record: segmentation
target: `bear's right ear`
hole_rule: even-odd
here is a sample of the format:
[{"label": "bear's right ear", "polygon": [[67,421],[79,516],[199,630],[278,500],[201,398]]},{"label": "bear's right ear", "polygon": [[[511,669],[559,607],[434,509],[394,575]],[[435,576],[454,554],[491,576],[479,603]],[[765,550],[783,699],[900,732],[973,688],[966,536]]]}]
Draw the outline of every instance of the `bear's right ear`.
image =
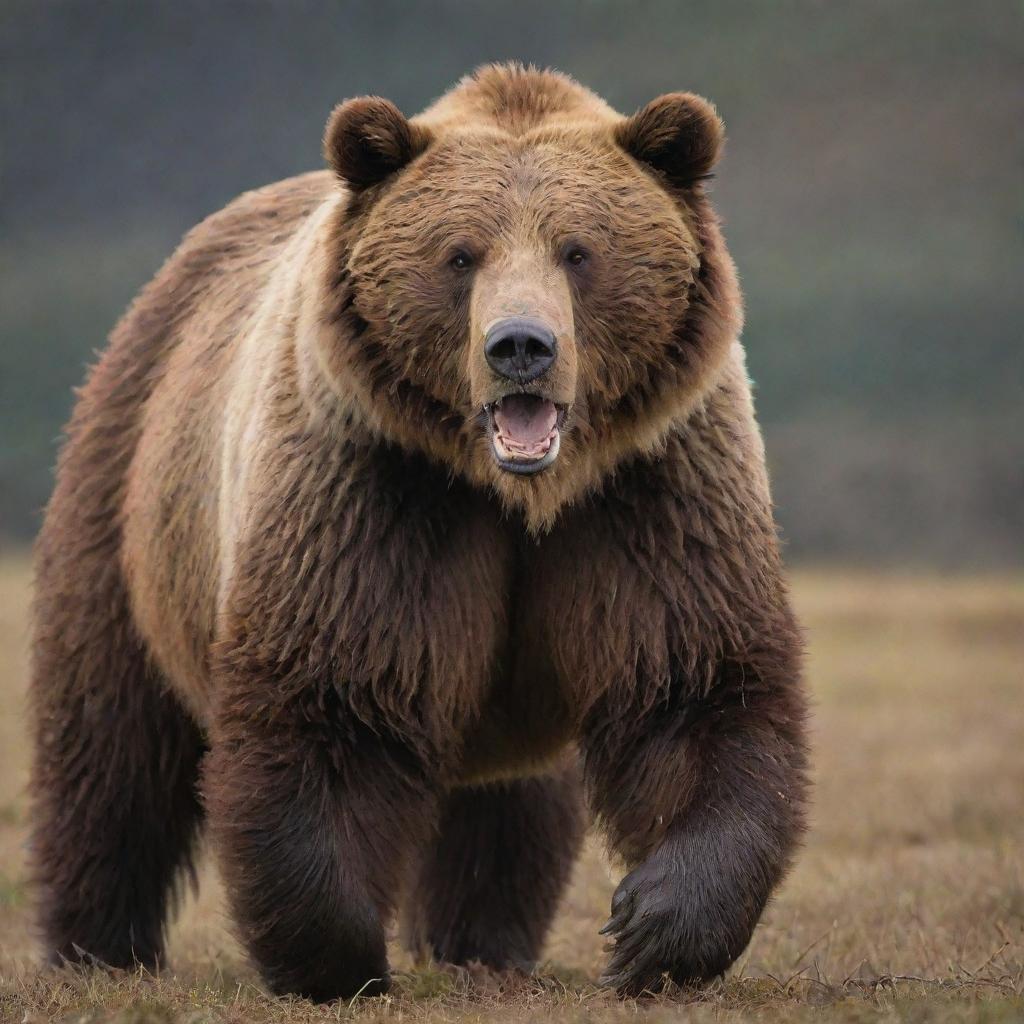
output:
[{"label": "bear's right ear", "polygon": [[371,96],[347,100],[334,109],[326,126],[323,145],[327,162],[338,176],[353,188],[359,190],[374,185],[403,167],[425,150],[430,140],[427,131],[411,124],[396,106],[386,99]]},{"label": "bear's right ear", "polygon": [[724,127],[713,106],[707,101],[693,93],[671,93],[659,97],[622,122],[616,130],[616,141],[632,156],[661,174],[674,186],[686,188],[707,176],[719,158],[724,141]]}]

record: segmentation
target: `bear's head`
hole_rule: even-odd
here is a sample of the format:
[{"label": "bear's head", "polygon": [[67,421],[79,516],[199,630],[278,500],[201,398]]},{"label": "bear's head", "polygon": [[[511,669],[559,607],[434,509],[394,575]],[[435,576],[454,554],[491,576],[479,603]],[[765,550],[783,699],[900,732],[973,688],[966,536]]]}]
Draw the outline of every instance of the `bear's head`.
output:
[{"label": "bear's head", "polygon": [[353,402],[372,429],[394,443],[418,450],[478,484],[489,486],[535,530],[549,526],[561,508],[596,486],[624,459],[656,451],[673,424],[689,414],[713,385],[741,323],[741,302],[733,269],[705,192],[705,182],[721,151],[723,128],[711,104],[689,93],[666,94],[627,118],[563,75],[507,65],[482,68],[418,117],[409,120],[388,100],[364,96],[336,107],[326,129],[324,152],[342,187],[330,228],[321,358],[337,392]]}]

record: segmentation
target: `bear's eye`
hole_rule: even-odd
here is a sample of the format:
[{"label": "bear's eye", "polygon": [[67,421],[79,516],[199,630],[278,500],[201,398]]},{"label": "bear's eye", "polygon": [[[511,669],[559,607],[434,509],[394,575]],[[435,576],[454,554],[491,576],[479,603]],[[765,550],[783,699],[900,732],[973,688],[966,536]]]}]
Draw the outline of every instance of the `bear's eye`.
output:
[{"label": "bear's eye", "polygon": [[462,272],[471,268],[474,262],[473,257],[467,252],[460,250],[453,255],[449,260],[449,266],[454,270]]},{"label": "bear's eye", "polygon": [[567,251],[565,257],[566,263],[574,267],[581,267],[588,261],[588,253],[582,248],[578,246],[574,246]]}]

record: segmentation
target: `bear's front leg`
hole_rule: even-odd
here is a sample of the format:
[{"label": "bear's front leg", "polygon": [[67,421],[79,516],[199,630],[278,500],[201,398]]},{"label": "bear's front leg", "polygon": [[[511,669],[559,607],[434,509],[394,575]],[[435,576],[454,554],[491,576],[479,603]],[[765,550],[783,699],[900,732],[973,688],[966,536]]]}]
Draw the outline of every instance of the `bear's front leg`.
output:
[{"label": "bear's front leg", "polygon": [[377,731],[359,720],[339,696],[339,688],[312,677],[300,688],[287,678],[287,666],[269,667],[241,687],[237,660],[218,706],[211,753],[206,764],[205,789],[211,825],[233,916],[243,941],[269,988],[277,994],[294,993],[319,1001],[382,993],[389,986],[384,928],[398,894],[409,850],[425,842],[437,810],[434,793],[421,756],[392,732]]},{"label": "bear's front leg", "polygon": [[611,918],[602,931],[613,939],[610,961],[601,981],[627,995],[658,990],[666,974],[679,985],[707,980],[725,971],[746,947],[767,900],[784,873],[801,832],[805,782],[804,702],[797,686],[796,656],[770,670],[761,665],[724,662],[706,693],[688,697],[682,685],[652,708],[631,710],[608,700],[592,711],[585,743],[585,763],[596,810],[608,829],[612,844],[633,867],[614,893]]},{"label": "bear's front leg", "polygon": [[[438,825],[440,795],[459,759],[464,731],[474,719],[505,624],[500,597],[508,584],[497,524],[483,515],[475,498],[428,462],[362,437],[357,445],[323,432],[318,419],[286,406],[267,416],[276,423],[312,423],[308,433],[282,433],[259,459],[251,455],[253,493],[237,503],[245,509],[223,584],[211,670],[212,717],[205,783],[209,815],[231,907],[242,938],[273,991],[300,993],[321,1001],[382,991],[388,983],[384,931],[405,883],[412,852],[426,849]],[[274,386],[283,403],[295,390]]]}]

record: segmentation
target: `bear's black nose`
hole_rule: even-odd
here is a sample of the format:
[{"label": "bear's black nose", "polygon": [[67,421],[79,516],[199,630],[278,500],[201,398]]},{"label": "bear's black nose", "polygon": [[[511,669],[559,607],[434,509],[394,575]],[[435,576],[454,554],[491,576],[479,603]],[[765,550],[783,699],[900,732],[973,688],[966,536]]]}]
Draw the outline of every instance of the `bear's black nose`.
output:
[{"label": "bear's black nose", "polygon": [[524,317],[509,317],[494,324],[487,333],[484,345],[485,356],[490,366],[503,377],[523,383],[533,380],[545,372],[554,362],[557,352],[557,343],[553,332],[540,321]]}]

